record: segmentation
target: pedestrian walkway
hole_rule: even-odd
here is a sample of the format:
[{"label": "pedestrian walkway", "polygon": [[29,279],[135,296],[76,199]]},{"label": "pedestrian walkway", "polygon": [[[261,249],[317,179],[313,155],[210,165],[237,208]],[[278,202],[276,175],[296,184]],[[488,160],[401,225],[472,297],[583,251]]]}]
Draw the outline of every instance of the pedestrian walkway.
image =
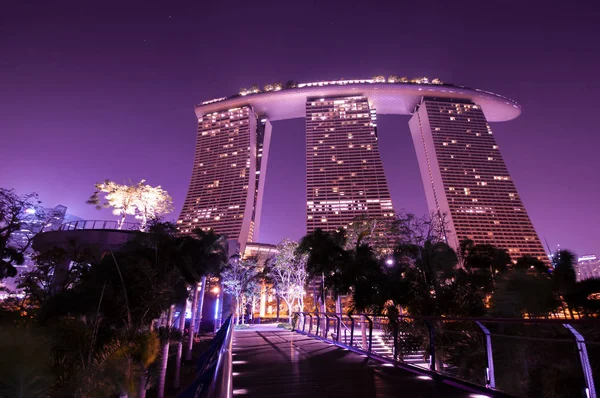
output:
[{"label": "pedestrian walkway", "polygon": [[260,329],[236,330],[234,334],[233,349],[233,387],[235,396],[260,397],[390,397],[454,397],[483,398],[487,395],[470,393],[458,387],[433,380],[428,376],[421,375],[374,360],[337,346],[298,333],[270,327],[261,327]]}]

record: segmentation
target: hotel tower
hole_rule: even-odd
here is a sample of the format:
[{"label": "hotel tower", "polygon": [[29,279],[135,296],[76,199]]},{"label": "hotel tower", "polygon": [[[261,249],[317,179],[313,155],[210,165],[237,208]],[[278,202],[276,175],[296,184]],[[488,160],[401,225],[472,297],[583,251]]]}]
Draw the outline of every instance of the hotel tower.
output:
[{"label": "hotel tower", "polygon": [[512,120],[521,114],[521,106],[511,99],[489,92],[422,78],[413,80],[377,77],[372,79],[327,81],[287,85],[286,89],[280,84],[267,85],[264,89],[241,90],[237,95],[206,101],[195,108],[198,125],[195,154],[191,182],[178,224],[180,231],[189,232],[195,228],[212,229],[236,242],[241,250],[258,236],[272,127],[270,122],[296,118],[306,118],[306,228],[308,233],[316,229],[333,230],[346,225],[358,216],[377,218],[393,216],[394,211],[380,156],[377,132],[377,114],[412,115],[409,125],[416,151],[430,212],[446,219],[448,232],[446,238],[451,246],[458,248],[460,241],[467,238],[479,243],[488,243],[508,250],[513,259],[529,254],[547,263],[548,259],[505,164],[489,123]]}]

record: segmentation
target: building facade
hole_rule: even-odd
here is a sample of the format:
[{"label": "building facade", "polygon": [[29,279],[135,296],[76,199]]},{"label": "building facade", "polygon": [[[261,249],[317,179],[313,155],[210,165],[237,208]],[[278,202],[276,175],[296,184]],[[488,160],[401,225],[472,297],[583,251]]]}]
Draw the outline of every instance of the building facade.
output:
[{"label": "building facade", "polygon": [[358,216],[366,216],[372,218],[393,217],[394,212],[379,152],[376,128],[376,110],[370,108],[368,100],[365,96],[314,98],[306,100],[306,153],[307,233],[319,228],[328,231],[347,225]]},{"label": "building facade", "polygon": [[271,126],[267,119],[259,119],[250,105],[206,114],[198,118],[198,127],[194,162],[191,181],[178,223],[179,229],[184,232],[190,232],[195,229],[212,230],[219,234],[224,234],[232,241],[237,241],[243,247],[245,243],[253,240],[253,236],[257,233],[260,216],[264,183],[261,174],[266,172],[266,158],[270,137]]},{"label": "building facade", "polygon": [[449,232],[447,238],[450,245],[457,248],[461,240],[470,239],[477,243],[485,243],[507,249],[513,259],[525,255],[533,256],[547,263],[548,258],[514,185],[484,113],[480,106],[468,100],[435,98],[424,98],[416,108],[409,124],[418,159],[430,211],[438,215],[444,215]]},{"label": "building facade", "polygon": [[521,114],[521,106],[508,98],[486,91],[441,83],[437,80],[376,79],[327,81],[297,84],[287,87],[268,85],[264,89],[243,90],[237,95],[206,101],[195,108],[198,124],[195,158],[190,186],[178,223],[180,231],[189,232],[196,228],[211,229],[238,242],[242,254],[245,244],[258,238],[272,121],[306,117],[306,219],[307,233],[317,229],[332,230],[345,226],[358,216],[377,218],[393,216],[394,212],[379,153],[376,121],[377,114],[412,115],[409,124],[419,163],[430,210],[437,215],[446,215],[448,243],[456,248],[460,240],[468,238],[478,243],[489,243],[508,250],[513,259],[528,254],[547,262],[547,257],[508,171],[488,123],[512,120]]},{"label": "building facade", "polygon": [[595,255],[586,255],[578,258],[578,262],[576,268],[576,276],[578,281],[595,278],[600,278],[600,259]]}]

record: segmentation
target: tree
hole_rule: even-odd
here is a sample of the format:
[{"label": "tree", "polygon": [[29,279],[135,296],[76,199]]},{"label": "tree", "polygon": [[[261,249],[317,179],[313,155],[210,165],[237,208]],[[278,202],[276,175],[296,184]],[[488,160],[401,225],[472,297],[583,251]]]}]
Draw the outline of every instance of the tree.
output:
[{"label": "tree", "polygon": [[572,300],[573,295],[575,291],[576,280],[575,263],[575,256],[572,252],[565,250],[559,250],[552,256],[553,274],[553,283],[555,291],[559,294],[561,298],[565,303],[572,319],[574,315],[573,312],[575,306]]},{"label": "tree", "polygon": [[334,296],[347,293],[349,286],[342,283],[344,269],[349,262],[349,251],[345,249],[347,242],[347,237],[346,233],[342,228],[336,231],[328,232],[318,229],[313,232],[303,237],[297,249],[298,253],[307,255],[306,267],[308,279],[314,281],[320,280],[320,300],[323,306],[325,306],[326,289]]},{"label": "tree", "polygon": [[[197,313],[199,313],[201,317],[208,276],[219,274],[227,260],[227,254],[225,236],[216,234],[212,230],[206,231],[197,229],[190,233],[179,237],[179,249],[182,255],[179,265],[181,271],[187,283],[191,288],[192,302],[190,326],[188,334],[188,344],[186,352],[186,359],[191,361]],[[200,292],[197,284],[201,281],[202,284]]]},{"label": "tree", "polygon": [[[105,365],[106,375],[114,375],[115,379],[110,384],[120,386],[120,396],[133,393],[140,379],[144,380],[140,388],[145,389],[145,373],[150,362],[142,363],[138,353],[142,348],[137,341],[141,339],[150,345],[150,340],[141,338],[149,332],[152,322],[168,311],[171,306],[184,300],[187,295],[184,280],[178,266],[181,259],[173,226],[159,224],[151,227],[148,233],[139,233],[116,252],[111,252],[90,268],[73,287],[51,297],[44,305],[47,309],[39,322],[45,325],[51,325],[58,319],[85,319],[90,336],[83,339],[89,347],[84,355],[77,355],[84,359],[82,369],[91,371],[98,360]],[[102,375],[105,370],[98,370],[93,374]]]},{"label": "tree", "polygon": [[[112,213],[120,218],[117,229],[121,229],[126,219],[127,215],[135,215],[135,200],[137,195],[138,185],[122,185],[107,179],[103,182],[95,184],[96,190],[88,200],[87,203],[94,205],[97,209],[108,208],[113,208]],[[100,196],[103,193],[105,194],[103,203]]]},{"label": "tree", "polygon": [[306,266],[308,255],[297,251],[299,244],[288,239],[285,239],[277,245],[277,253],[268,263],[266,272],[269,276],[277,293],[284,301],[288,309],[288,321],[291,323],[293,309],[296,302],[301,303],[303,299],[307,276]]},{"label": "tree", "polygon": [[553,288],[552,275],[546,265],[535,257],[523,256],[517,260],[516,264],[498,278],[490,303],[490,313],[499,317],[521,317],[525,315],[532,317],[544,317],[553,312],[560,306],[560,300]]},{"label": "tree", "polygon": [[54,216],[54,212],[46,213],[43,209],[36,193],[32,193],[21,195],[17,194],[13,189],[0,188],[0,280],[7,277],[14,277],[17,273],[15,266],[23,264],[25,260],[25,253],[30,247],[34,237],[38,234],[43,232],[50,219]]},{"label": "tree", "polygon": [[[127,215],[134,215],[137,219],[141,220],[140,230],[144,232],[147,228],[148,221],[157,219],[161,216],[172,211],[172,200],[169,194],[159,186],[155,187],[145,184],[145,179],[135,184],[119,184],[110,180],[106,180],[95,185],[96,190],[86,203],[95,205],[97,209],[108,208],[112,208],[113,214],[119,216],[118,229],[122,228]],[[103,201],[100,194],[105,194]]]},{"label": "tree", "polygon": [[156,220],[161,216],[169,213],[173,210],[171,197],[161,186],[153,187],[149,185],[143,185],[144,179],[139,183],[137,193],[134,205],[136,209],[136,213],[135,218],[141,220],[140,230],[145,231],[149,220]]},{"label": "tree", "polygon": [[506,249],[501,249],[489,244],[475,244],[472,240],[466,239],[460,242],[459,258],[462,264],[466,277],[479,289],[486,295],[490,294],[493,290],[496,277],[501,274],[507,271],[510,263],[511,265],[511,258]]},{"label": "tree", "polygon": [[235,300],[235,315],[236,323],[237,325],[243,312],[242,305],[243,294],[247,291],[249,283],[257,277],[259,273],[256,259],[251,258],[243,259],[238,255],[234,255],[230,259],[229,263],[221,273],[222,282],[224,291],[232,295]]}]

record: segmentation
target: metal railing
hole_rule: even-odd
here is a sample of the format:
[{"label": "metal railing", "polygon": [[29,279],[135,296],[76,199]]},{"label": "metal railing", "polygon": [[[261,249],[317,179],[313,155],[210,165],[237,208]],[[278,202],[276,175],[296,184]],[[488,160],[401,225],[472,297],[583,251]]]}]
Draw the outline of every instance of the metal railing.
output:
[{"label": "metal railing", "polygon": [[232,379],[232,356],[233,326],[232,317],[229,316],[216,334],[207,350],[201,355],[196,364],[197,374],[196,380],[177,397],[182,398],[230,398],[233,396]]},{"label": "metal railing", "polygon": [[349,349],[386,362],[420,372],[425,372],[432,377],[442,377],[463,385],[520,396],[547,396],[549,391],[548,380],[552,380],[556,389],[561,390],[554,396],[596,398],[594,379],[600,372],[600,320],[579,320],[413,316],[388,317],[384,315],[298,312],[294,326],[297,332],[323,339]]},{"label": "metal railing", "polygon": [[58,231],[81,230],[121,230],[128,231],[139,230],[140,226],[140,223],[126,222],[122,223],[119,228],[119,221],[101,220],[80,220],[63,223],[59,226]]}]

